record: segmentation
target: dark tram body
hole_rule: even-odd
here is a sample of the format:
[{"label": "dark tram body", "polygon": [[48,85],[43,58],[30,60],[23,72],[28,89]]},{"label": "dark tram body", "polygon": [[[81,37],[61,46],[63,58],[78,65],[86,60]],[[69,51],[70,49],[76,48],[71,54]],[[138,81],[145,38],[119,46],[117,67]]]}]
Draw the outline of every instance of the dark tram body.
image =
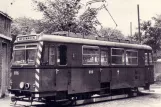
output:
[{"label": "dark tram body", "polygon": [[70,99],[74,97],[81,98],[79,97],[85,96],[89,97],[95,94],[107,94],[114,90],[122,89],[129,92],[131,90],[141,87],[148,89],[150,85],[154,83],[154,74],[152,56],[152,50],[150,46],[143,45],[124,43],[111,42],[107,41],[93,40],[78,38],[66,37],[62,36],[48,35],[42,34],[44,35],[30,35],[18,36],[14,45],[14,49],[11,71],[12,74],[11,79],[12,80],[10,92],[15,95],[17,99],[21,97],[28,97],[32,99],[39,98],[37,99],[53,100],[57,100]]}]

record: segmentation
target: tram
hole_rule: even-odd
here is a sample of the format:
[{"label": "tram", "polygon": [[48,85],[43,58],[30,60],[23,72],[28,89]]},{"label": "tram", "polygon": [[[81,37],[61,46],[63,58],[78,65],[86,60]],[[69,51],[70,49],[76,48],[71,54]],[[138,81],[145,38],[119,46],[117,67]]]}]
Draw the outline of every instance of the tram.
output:
[{"label": "tram", "polygon": [[154,68],[152,58],[152,49],[150,46],[137,44],[124,43],[108,41],[69,37],[56,35],[38,34],[34,35],[23,35],[17,36],[13,49],[13,57],[11,69],[11,86],[9,90],[15,96],[11,99],[18,101],[32,101],[36,99],[40,101],[54,101],[77,98],[78,99],[89,98],[95,94],[103,95],[105,94],[109,94],[113,91],[118,90],[123,90],[128,93],[132,92],[132,91],[137,89],[138,87],[142,87],[149,90],[150,85],[154,83]]}]

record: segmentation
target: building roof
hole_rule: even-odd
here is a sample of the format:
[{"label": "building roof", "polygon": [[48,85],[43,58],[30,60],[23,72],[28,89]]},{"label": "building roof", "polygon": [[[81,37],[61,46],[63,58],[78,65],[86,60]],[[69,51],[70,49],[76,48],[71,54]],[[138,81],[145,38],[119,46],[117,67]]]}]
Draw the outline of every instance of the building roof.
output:
[{"label": "building roof", "polygon": [[0,37],[6,39],[10,41],[12,41],[12,38],[4,35],[5,34],[0,34]]},{"label": "building roof", "polygon": [[68,37],[53,35],[48,35],[44,34],[40,36],[39,41],[59,42],[68,43],[84,44],[87,45],[98,45],[107,46],[125,48],[130,48],[143,49],[152,50],[152,48],[150,46],[146,45],[135,44],[125,43],[114,42],[108,41],[94,40],[88,39],[78,38]]},{"label": "building roof", "polygon": [[0,10],[0,14],[12,21],[12,18],[7,14],[1,11]]}]

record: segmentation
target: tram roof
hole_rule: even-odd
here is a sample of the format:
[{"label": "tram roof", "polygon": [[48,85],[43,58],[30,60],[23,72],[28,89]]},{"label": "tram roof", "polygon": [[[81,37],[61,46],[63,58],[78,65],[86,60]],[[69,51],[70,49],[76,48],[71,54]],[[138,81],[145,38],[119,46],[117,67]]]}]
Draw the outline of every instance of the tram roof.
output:
[{"label": "tram roof", "polygon": [[130,48],[143,49],[152,50],[152,48],[150,46],[146,45],[135,44],[125,43],[115,42],[107,41],[95,40],[80,38],[67,37],[63,36],[51,35],[49,35],[44,34],[40,36],[39,41],[45,41],[56,42],[71,43],[79,44],[90,45],[98,45],[107,46],[118,47],[122,48],[120,47],[126,48]]}]

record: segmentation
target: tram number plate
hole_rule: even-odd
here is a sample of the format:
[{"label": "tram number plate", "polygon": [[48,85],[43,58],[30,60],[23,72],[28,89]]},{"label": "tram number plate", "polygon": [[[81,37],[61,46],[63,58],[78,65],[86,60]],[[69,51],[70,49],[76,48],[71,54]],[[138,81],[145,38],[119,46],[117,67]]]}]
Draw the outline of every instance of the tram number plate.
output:
[{"label": "tram number plate", "polygon": [[14,75],[19,75],[19,71],[14,71]]},{"label": "tram number plate", "polygon": [[89,70],[89,74],[93,74],[93,70]]}]

